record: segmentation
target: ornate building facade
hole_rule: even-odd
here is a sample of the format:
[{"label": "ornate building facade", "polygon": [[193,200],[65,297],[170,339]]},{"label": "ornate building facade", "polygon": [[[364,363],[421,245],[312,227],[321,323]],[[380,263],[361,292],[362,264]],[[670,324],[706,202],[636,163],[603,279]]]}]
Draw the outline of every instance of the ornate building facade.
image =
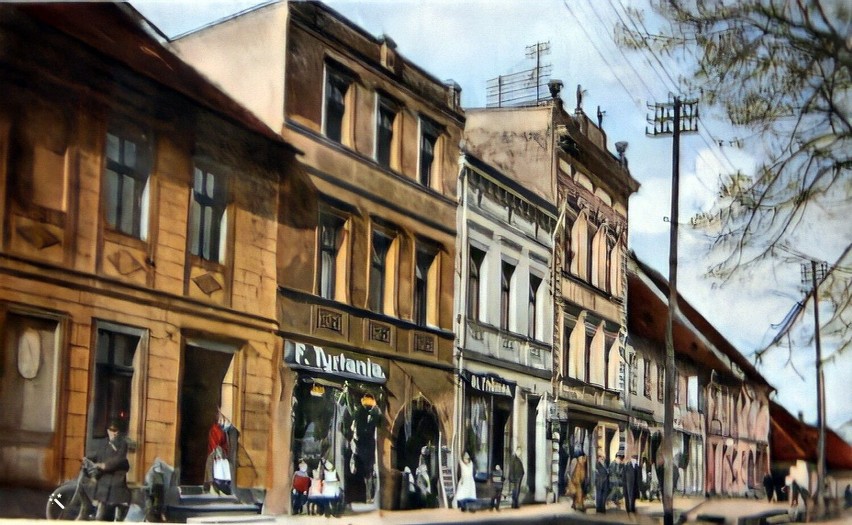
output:
[{"label": "ornate building facade", "polygon": [[436,487],[444,447],[454,434],[453,306],[459,142],[464,124],[458,85],[441,82],[400,55],[389,37],[374,38],[326,6],[313,2],[282,2],[261,7],[182,37],[175,43],[180,53],[249,107],[303,152],[302,160],[316,188],[317,211],[312,228],[282,226],[279,232],[277,265],[279,334],[283,342],[273,430],[274,488],[266,503],[273,512],[286,512],[291,475],[301,457],[307,459],[312,470],[326,458],[340,471],[345,500],[357,505],[397,509],[401,472],[407,466],[414,472],[422,458]]},{"label": "ornate building facade", "polygon": [[8,4],[0,7],[2,101],[0,109],[0,316],[3,350],[0,377],[4,432],[0,447],[0,482],[45,487],[77,475],[83,455],[105,439],[108,421],[119,420],[131,441],[129,482],[139,483],[156,457],[180,468],[182,484],[203,483],[209,429],[221,414],[241,430],[240,463],[235,482],[246,487],[266,488],[268,476],[266,435],[270,426],[270,389],[277,376],[277,291],[274,268],[279,211],[291,207],[289,192],[309,190],[310,182],[299,169],[292,146],[164,47],[133,8],[118,4]]}]

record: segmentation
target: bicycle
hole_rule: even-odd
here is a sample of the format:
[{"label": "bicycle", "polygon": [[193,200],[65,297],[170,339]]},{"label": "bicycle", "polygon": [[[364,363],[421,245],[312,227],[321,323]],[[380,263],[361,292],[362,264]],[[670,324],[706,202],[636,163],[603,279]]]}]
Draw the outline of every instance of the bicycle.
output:
[{"label": "bicycle", "polygon": [[46,519],[51,520],[59,519],[64,520],[90,520],[94,518],[96,511],[92,498],[95,488],[98,469],[90,459],[84,458],[81,463],[80,470],[76,478],[63,483],[50,494],[46,507]]}]

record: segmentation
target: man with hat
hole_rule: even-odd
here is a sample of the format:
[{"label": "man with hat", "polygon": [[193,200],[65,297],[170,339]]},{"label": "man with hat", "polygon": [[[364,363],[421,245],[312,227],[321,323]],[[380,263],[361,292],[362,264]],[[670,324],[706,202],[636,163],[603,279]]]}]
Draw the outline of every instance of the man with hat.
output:
[{"label": "man with hat", "polygon": [[130,498],[130,492],[127,486],[126,477],[129,467],[129,463],[127,459],[128,447],[127,441],[121,433],[123,426],[121,421],[117,419],[112,419],[107,428],[108,438],[93,455],[88,456],[98,469],[99,474],[93,499],[97,504],[96,520],[103,521],[123,521],[128,509]]},{"label": "man with hat", "polygon": [[615,504],[617,508],[620,506],[623,495],[624,451],[623,449],[618,449],[615,460],[610,464],[609,469],[610,498]]},{"label": "man with hat", "polygon": [[624,468],[624,473],[623,477],[624,483],[624,489],[625,505],[627,513],[635,513],[635,504],[640,488],[641,472],[641,468],[638,461],[638,454],[632,454],[630,462]]}]

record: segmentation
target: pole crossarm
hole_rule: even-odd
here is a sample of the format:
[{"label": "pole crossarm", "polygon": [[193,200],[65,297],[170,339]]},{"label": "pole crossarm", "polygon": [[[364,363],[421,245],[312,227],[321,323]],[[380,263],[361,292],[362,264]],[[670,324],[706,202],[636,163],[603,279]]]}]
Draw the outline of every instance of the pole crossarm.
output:
[{"label": "pole crossarm", "polygon": [[[646,136],[653,137],[673,136],[675,132],[675,121],[681,122],[677,133],[697,133],[699,116],[698,99],[683,100],[676,96],[672,102],[648,104],[648,109],[654,111],[653,117],[646,117],[646,122],[652,126],[651,130],[646,126]],[[675,117],[675,104],[679,106],[679,115]]]}]

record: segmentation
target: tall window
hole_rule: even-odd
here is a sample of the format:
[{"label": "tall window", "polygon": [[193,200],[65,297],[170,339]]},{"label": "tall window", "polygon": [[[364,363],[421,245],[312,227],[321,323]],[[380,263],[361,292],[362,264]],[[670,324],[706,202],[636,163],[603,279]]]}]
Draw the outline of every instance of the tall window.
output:
[{"label": "tall window", "polygon": [[528,335],[530,338],[537,339],[537,325],[539,321],[538,301],[537,300],[538,290],[542,282],[542,279],[534,275],[530,275],[529,284],[528,311]]},{"label": "tall window", "polygon": [[591,381],[592,353],[594,334],[594,328],[587,325],[585,334],[584,349],[584,374],[583,379],[586,383]]},{"label": "tall window", "polygon": [[690,410],[698,410],[701,408],[700,403],[698,376],[687,376],[687,408]]},{"label": "tall window", "polygon": [[630,384],[629,393],[634,395],[637,393],[638,371],[638,366],[637,362],[639,357],[635,357],[631,360],[630,367]]},{"label": "tall window", "polygon": [[214,173],[204,168],[196,166],[194,172],[193,198],[190,211],[190,250],[192,254],[210,261],[224,262],[226,232],[226,220],[227,190],[224,177]]},{"label": "tall window", "polygon": [[665,370],[662,364],[658,363],[656,367],[657,373],[657,395],[658,401],[664,401],[664,392]]},{"label": "tall window", "polygon": [[681,403],[680,386],[681,388],[680,382],[681,384],[680,378],[680,374],[676,369],[675,373],[674,396],[674,401],[675,405],[679,405]]},{"label": "tall window", "polygon": [[346,97],[352,83],[352,78],[342,71],[326,64],[326,76],[324,100],[325,100],[324,113],[324,130],[325,134],[328,138],[337,142],[343,142],[344,130],[344,124],[346,121]]},{"label": "tall window", "polygon": [[434,177],[433,175],[436,151],[436,147],[440,134],[438,126],[427,119],[421,118],[420,123],[420,154],[418,179],[421,184],[428,187],[432,185]]},{"label": "tall window", "polygon": [[476,248],[471,246],[469,256],[469,264],[467,294],[467,312],[468,318],[475,320],[480,320],[480,314],[482,294],[481,285],[481,273],[485,252]]},{"label": "tall window", "polygon": [[380,313],[385,313],[385,303],[387,272],[387,260],[390,247],[392,242],[391,238],[379,231],[373,231],[371,247],[369,290],[369,307],[372,311]]},{"label": "tall window", "polygon": [[319,234],[319,270],[318,274],[319,280],[318,287],[320,296],[327,299],[335,299],[339,269],[338,259],[344,238],[343,226],[345,221],[336,215],[324,213],[320,215]]},{"label": "tall window", "polygon": [[572,346],[571,342],[573,332],[576,326],[576,318],[566,314],[563,318],[563,375],[566,377],[576,377],[576,369],[572,365],[575,361],[576,357],[574,354],[575,350]]},{"label": "tall window", "polygon": [[129,125],[118,127],[111,127],[106,136],[106,171],[104,177],[103,203],[107,225],[111,228],[140,239],[146,239],[147,232],[147,193],[150,165],[149,139],[141,130]]},{"label": "tall window", "polygon": [[429,319],[429,314],[430,296],[432,292],[431,271],[436,255],[434,251],[424,247],[416,250],[415,273],[414,300],[413,322],[420,326],[426,326]]},{"label": "tall window", "polygon": [[652,364],[650,359],[644,358],[643,378],[644,382],[643,387],[643,394],[646,398],[651,399],[651,364]]},{"label": "tall window", "polygon": [[99,329],[96,362],[92,423],[93,438],[106,438],[106,428],[109,421],[116,419],[124,422],[125,428],[130,418],[132,381],[134,372],[133,361],[140,337],[104,329]]},{"label": "tall window", "polygon": [[376,159],[379,164],[387,168],[391,168],[392,152],[394,141],[394,124],[397,113],[397,104],[385,97],[379,96],[377,107],[376,138]]},{"label": "tall window", "polygon": [[515,270],[515,266],[508,262],[503,261],[501,267],[501,285],[500,308],[500,328],[503,330],[509,330],[510,324],[510,312],[512,303],[511,284],[513,274]]}]

